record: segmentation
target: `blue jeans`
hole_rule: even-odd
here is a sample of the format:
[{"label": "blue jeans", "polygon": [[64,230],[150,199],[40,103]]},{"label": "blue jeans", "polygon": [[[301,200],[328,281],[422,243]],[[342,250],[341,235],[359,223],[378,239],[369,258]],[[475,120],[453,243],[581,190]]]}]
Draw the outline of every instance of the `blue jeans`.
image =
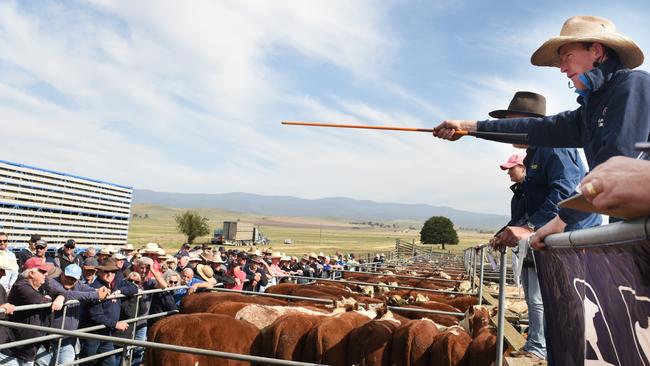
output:
[{"label": "blue jeans", "polygon": [[48,366],[58,364],[67,363],[75,360],[76,353],[74,347],[76,340],[75,338],[63,339],[61,346],[57,363],[54,358],[58,344],[58,340],[51,341],[49,351],[42,345],[38,347],[35,363],[38,366]]},{"label": "blue jeans", "polygon": [[[97,340],[91,339],[86,339],[81,341],[81,350],[79,355],[79,359],[87,357],[114,350],[113,342],[105,342]],[[83,365],[94,365],[111,366],[115,366],[116,364],[114,355],[110,355],[100,359],[84,363]]]},{"label": "blue jeans", "polygon": [[[143,361],[145,349],[141,347],[137,347],[132,350],[131,366],[140,366]],[[136,328],[135,335],[135,340],[146,341],[147,339],[147,329],[148,329],[146,325]],[[122,358],[122,354],[118,354],[116,357],[116,364],[121,366]],[[115,347],[119,348],[117,344]],[[127,345],[123,347],[128,347]]]},{"label": "blue jeans", "polygon": [[521,277],[524,290],[525,298],[528,308],[529,327],[528,330],[528,338],[523,349],[542,358],[546,358],[546,344],[544,332],[544,311],[540,287],[536,269],[533,267],[523,267]]},{"label": "blue jeans", "polygon": [[18,358],[6,355],[2,353],[0,353],[0,365],[7,366],[32,366],[34,365],[33,361],[24,361]]}]

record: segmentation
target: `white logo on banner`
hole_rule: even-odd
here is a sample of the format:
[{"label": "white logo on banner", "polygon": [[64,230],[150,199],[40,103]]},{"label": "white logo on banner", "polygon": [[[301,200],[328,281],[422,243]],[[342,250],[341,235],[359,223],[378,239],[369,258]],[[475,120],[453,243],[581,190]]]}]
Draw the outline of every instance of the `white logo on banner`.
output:
[{"label": "white logo on banner", "polygon": [[[630,311],[630,307],[636,309],[637,307],[645,305],[647,308],[650,304],[650,298],[643,296],[637,296],[635,290],[629,287],[623,286],[619,286],[619,291],[625,305],[629,321],[630,329],[634,336],[636,349],[638,354],[644,365],[648,365],[647,360],[650,360],[650,317],[645,320],[649,325],[646,329],[642,327],[638,319],[633,319]],[[636,303],[633,304],[628,304],[628,298]],[[627,299],[626,298],[626,293],[628,294]]]},{"label": "white logo on banner", "polygon": [[[609,325],[605,317],[598,297],[590,284],[581,279],[575,278],[573,281],[574,288],[578,294],[583,300],[583,305],[585,328],[585,352],[588,346],[595,352],[596,359],[587,359],[586,353],[584,366],[608,366],[613,364],[609,363],[604,360],[599,346],[599,342],[604,343],[605,339],[599,339],[598,329],[595,324],[598,320],[603,322],[607,330],[607,334],[599,334],[609,338],[609,346],[614,350],[617,360],[617,364],[620,365],[620,360],[617,353]],[[584,295],[580,290],[577,285],[579,283],[584,286]],[[590,296],[586,295],[588,290]]]}]

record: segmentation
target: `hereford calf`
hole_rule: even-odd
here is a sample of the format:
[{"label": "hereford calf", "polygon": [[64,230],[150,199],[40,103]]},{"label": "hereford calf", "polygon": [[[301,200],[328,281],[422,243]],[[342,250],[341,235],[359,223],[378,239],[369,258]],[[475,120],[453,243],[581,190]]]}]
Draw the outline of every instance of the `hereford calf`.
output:
[{"label": "hereford calf", "polygon": [[290,313],[277,318],[272,324],[262,330],[263,348],[263,356],[298,361],[304,359],[303,354],[303,350],[308,333],[314,326],[325,318],[324,316],[319,316],[297,313]]},{"label": "hereford calf", "polygon": [[[202,313],[182,314],[164,318],[155,323],[149,333],[149,341],[205,349],[242,354],[259,355],[261,348],[261,338],[259,330],[253,325],[245,321],[235,319],[225,315]],[[165,366],[195,365],[208,366],[237,366],[250,365],[249,362],[236,361],[220,358],[148,348],[146,357],[148,365]]]},{"label": "hereford calf", "polygon": [[321,363],[331,365],[345,365],[346,359],[349,333],[356,328],[366,323],[375,317],[375,312],[352,311],[326,318],[314,326],[307,335],[303,355],[303,360],[309,362]]},{"label": "hereford calf", "polygon": [[437,325],[432,321],[428,319],[412,320],[398,327],[393,333],[391,349],[391,365],[416,366],[428,366],[430,362],[430,357],[429,350],[438,331]]},{"label": "hereford calf", "polygon": [[287,301],[266,297],[246,295],[237,293],[219,292],[204,292],[200,293],[195,293],[184,297],[181,302],[181,312],[186,314],[202,312],[206,312],[213,305],[227,301],[234,302],[269,305],[286,305]]},{"label": "hereford calf", "polygon": [[390,352],[393,333],[402,323],[394,318],[393,313],[389,312],[381,318],[372,320],[355,329],[349,334],[348,345],[347,365],[381,366],[390,364]]},{"label": "hereford calf", "polygon": [[465,318],[462,323],[465,328],[471,333],[473,339],[469,346],[467,353],[469,365],[486,366],[493,366],[496,360],[496,328],[490,325],[490,317],[496,315],[497,311],[496,307],[491,310],[486,306],[478,305],[469,308]]},{"label": "hereford calf", "polygon": [[468,362],[468,356],[467,351],[472,341],[472,339],[465,329],[459,326],[452,326],[441,332],[436,336],[430,349],[430,357],[431,361],[430,366],[471,366]]}]

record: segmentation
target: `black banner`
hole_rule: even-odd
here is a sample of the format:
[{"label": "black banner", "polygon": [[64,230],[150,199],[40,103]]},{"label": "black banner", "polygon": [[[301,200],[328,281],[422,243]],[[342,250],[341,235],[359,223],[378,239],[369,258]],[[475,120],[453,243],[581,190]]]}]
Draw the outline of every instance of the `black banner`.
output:
[{"label": "black banner", "polygon": [[628,244],[569,249],[553,249],[535,253],[544,306],[547,336],[547,347],[552,365],[591,365],[650,366],[650,241],[645,240]]}]

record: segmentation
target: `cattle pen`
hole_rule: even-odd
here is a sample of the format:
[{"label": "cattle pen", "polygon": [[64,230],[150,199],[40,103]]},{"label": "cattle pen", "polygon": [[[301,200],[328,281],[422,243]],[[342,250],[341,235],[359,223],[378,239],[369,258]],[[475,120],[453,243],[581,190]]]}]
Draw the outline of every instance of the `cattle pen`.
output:
[{"label": "cattle pen", "polygon": [[[343,287],[358,286],[383,287],[387,289],[446,295],[466,295],[477,296],[477,303],[497,306],[498,314],[489,318],[497,328],[495,364],[502,364],[506,341],[511,349],[518,350],[523,344],[523,338],[506,319],[518,321],[506,308],[506,283],[514,281],[514,274],[507,261],[506,249],[499,252],[498,269],[486,269],[486,265],[493,265],[492,261],[486,261],[485,244],[468,250],[462,256],[451,257],[446,253],[431,252],[406,258],[395,258],[384,263],[375,263],[362,266],[356,270],[334,270],[325,278],[310,278],[291,276],[287,279],[307,281],[312,284],[325,283],[336,283]],[[99,354],[60,365],[76,365],[103,357],[109,354],[122,354],[123,365],[129,364],[129,352],[137,346],[152,350],[161,350],[256,363],[279,365],[309,365],[326,364],[319,362],[309,362],[257,355],[236,353],[165,343],[106,336],[90,333],[105,328],[101,326],[85,328],[74,331],[16,323],[0,320],[0,326],[35,330],[46,334],[40,337],[1,344],[0,350],[17,346],[72,337],[111,341],[122,346],[108,353]],[[594,248],[604,251],[610,248],[618,253],[628,248],[643,250],[644,254],[649,241],[650,223],[648,218],[568,233],[553,235],[546,239],[547,249],[539,259],[546,261],[574,251],[583,254]],[[222,284],[217,284],[210,291],[225,293],[234,293],[251,298],[262,297],[294,302],[334,305],[337,300],[325,297],[301,296],[273,293],[264,293],[224,289]],[[429,282],[450,285],[449,290],[382,283],[378,281],[391,270],[396,272],[401,269],[406,273],[394,273],[395,278],[418,281],[422,284]],[[455,317],[462,317],[466,313],[429,309],[418,309],[388,304],[387,309],[398,313],[419,313]],[[499,294],[497,300],[488,293],[485,281],[495,275],[499,280]],[[133,324],[139,320],[167,317],[179,311],[170,311],[130,319],[125,322]],[[15,307],[16,312],[50,307],[51,303]],[[171,288],[144,291],[135,295],[138,300],[144,295],[188,287],[179,286]],[[453,273],[457,278],[435,278],[434,273],[446,272]],[[596,293],[599,285],[593,281],[582,287]],[[470,283],[468,290],[462,291],[450,289],[466,282]],[[67,301],[61,311],[65,312],[69,306],[79,306],[77,301]],[[354,276],[363,276],[377,280],[356,281]],[[632,285],[622,285],[618,288],[632,293]],[[632,316],[628,307],[628,311],[619,311],[620,316]],[[373,304],[360,301],[359,306],[370,308]],[[624,305],[628,306],[633,296],[624,298]],[[584,263],[578,269],[584,271],[590,270]],[[590,342],[579,338],[572,343]],[[556,267],[552,270],[570,270],[565,267]],[[541,275],[550,280],[549,274],[542,271]],[[645,301],[643,297],[635,296],[638,302]],[[419,273],[415,275],[408,274],[409,271]],[[605,307],[600,307],[600,311],[606,311]]]}]

